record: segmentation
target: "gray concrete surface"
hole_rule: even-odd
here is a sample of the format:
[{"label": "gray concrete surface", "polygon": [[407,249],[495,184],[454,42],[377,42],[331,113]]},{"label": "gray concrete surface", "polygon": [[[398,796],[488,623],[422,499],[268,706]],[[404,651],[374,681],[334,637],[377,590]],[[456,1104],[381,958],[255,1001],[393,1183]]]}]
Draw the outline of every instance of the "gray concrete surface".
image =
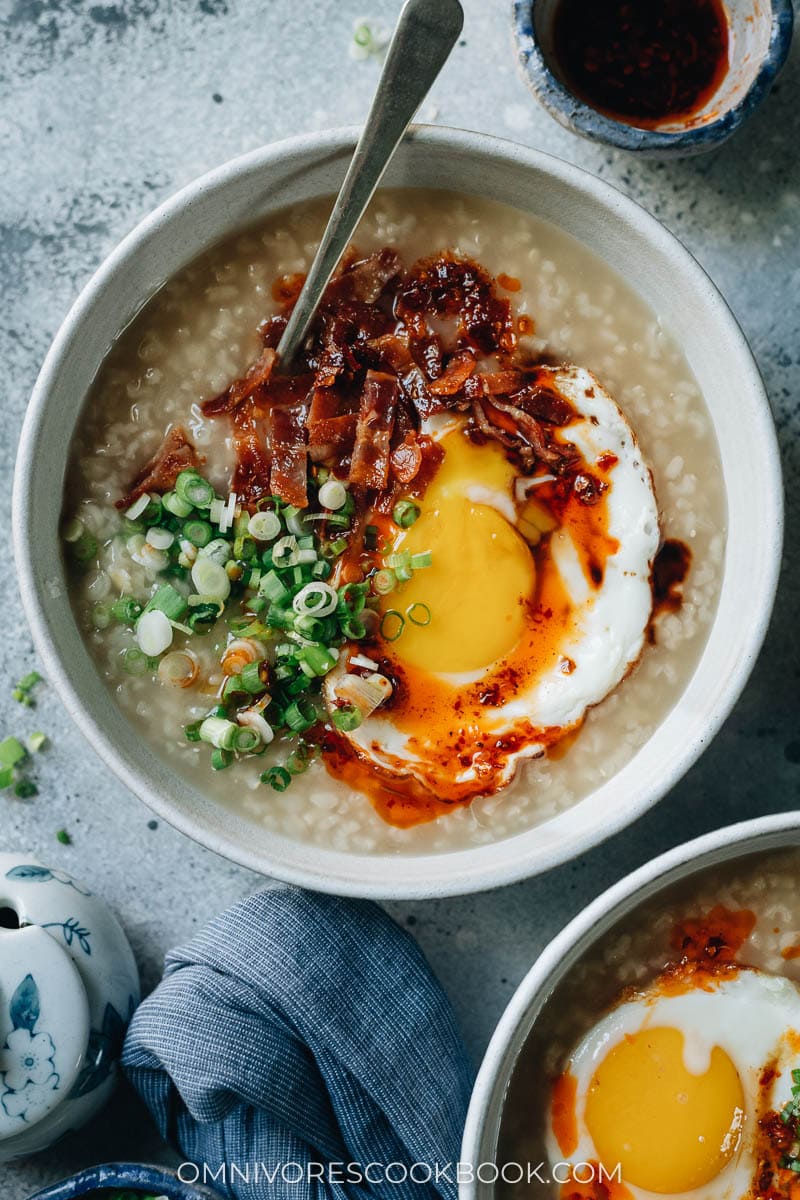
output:
[{"label": "gray concrete surface", "polygon": [[[258,879],[190,843],[159,822],[97,760],[45,687],[36,712],[25,711],[11,700],[11,684],[36,662],[16,591],[10,546],[10,488],[19,426],[40,362],[69,304],[102,258],[152,206],[199,173],[262,142],[362,119],[377,75],[375,62],[353,63],[347,54],[353,19],[362,14],[391,25],[398,0],[0,0],[0,267],[3,303],[0,357],[2,504],[0,685],[3,735],[46,728],[53,746],[36,764],[41,794],[28,802],[0,793],[0,849],[23,848],[85,877],[113,904],[131,936],[147,988],[156,981],[164,951],[229,902],[258,885]],[[480,129],[540,147],[602,175],[646,206],[683,240],[721,287],[751,341],[768,385],[781,437],[788,495],[787,559],[774,621],[757,669],[735,712],[700,763],[662,804],[622,835],[565,868],[524,884],[473,898],[389,906],[396,918],[411,925],[451,995],[476,1062],[505,1003],[546,940],[601,889],[651,856],[695,834],[744,817],[797,807],[800,763],[797,523],[800,414],[800,169],[800,49],[797,45],[776,91],[735,140],[705,158],[662,164],[591,146],[559,128],[537,107],[514,66],[508,0],[467,0],[464,36],[421,114],[427,120]],[[1,1200],[18,1200],[69,1171],[108,1158],[169,1159],[134,1100],[122,1092],[108,1113],[68,1144],[27,1163],[0,1168]],[[74,844],[62,847],[54,835],[65,826]]]}]

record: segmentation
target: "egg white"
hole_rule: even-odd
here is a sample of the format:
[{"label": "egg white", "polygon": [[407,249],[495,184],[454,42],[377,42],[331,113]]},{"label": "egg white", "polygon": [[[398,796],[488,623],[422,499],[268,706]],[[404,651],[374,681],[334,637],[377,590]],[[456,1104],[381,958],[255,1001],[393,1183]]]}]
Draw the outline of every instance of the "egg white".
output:
[{"label": "egg white", "polygon": [[[659,543],[659,518],[651,475],[630,425],[611,396],[589,371],[575,366],[552,371],[550,384],[566,398],[580,417],[566,428],[563,437],[578,448],[589,468],[602,455],[615,455],[617,462],[606,472],[610,485],[606,497],[609,537],[617,540],[619,549],[606,558],[602,584],[590,587],[568,528],[562,526],[551,535],[551,554],[576,615],[572,634],[565,638],[559,652],[576,665],[569,675],[563,672],[558,662],[539,675],[534,686],[495,706],[485,706],[485,730],[500,738],[522,719],[541,729],[576,726],[589,707],[603,700],[620,682],[641,654],[652,607],[651,568]],[[361,757],[395,773],[411,774],[426,783],[426,747],[393,726],[390,714],[378,710],[347,736]],[[493,507],[507,520],[515,518],[514,496],[487,488],[478,481],[466,493],[471,501]],[[511,779],[521,759],[542,754],[545,744],[534,740],[508,753],[500,773],[503,783]],[[487,676],[493,666],[475,672],[437,676],[457,687]],[[333,702],[343,666],[326,677],[325,692],[329,705]],[[436,418],[426,429],[438,441],[453,425]],[[460,784],[478,777],[471,765],[454,776]]]},{"label": "egg white", "polygon": [[[551,1164],[596,1162],[600,1159],[585,1121],[586,1101],[594,1074],[610,1051],[626,1037],[649,1028],[667,1027],[679,1030],[684,1036],[684,1065],[690,1073],[700,1075],[708,1070],[713,1050],[718,1046],[729,1056],[739,1075],[744,1095],[745,1114],[739,1146],[730,1160],[713,1181],[687,1192],[669,1193],[670,1200],[738,1200],[749,1195],[758,1165],[754,1144],[759,1103],[761,1074],[768,1064],[776,1068],[769,1106],[779,1111],[791,1097],[791,1069],[799,1064],[791,1043],[800,1031],[800,992],[790,979],[743,968],[733,978],[722,978],[678,994],[659,994],[657,989],[618,1006],[592,1028],[573,1053],[566,1068],[577,1081],[576,1102],[578,1145],[572,1154],[563,1156],[548,1119],[546,1151]],[[635,1200],[664,1200],[664,1195],[622,1181]],[[616,1165],[605,1163],[606,1170],[613,1171]]]}]

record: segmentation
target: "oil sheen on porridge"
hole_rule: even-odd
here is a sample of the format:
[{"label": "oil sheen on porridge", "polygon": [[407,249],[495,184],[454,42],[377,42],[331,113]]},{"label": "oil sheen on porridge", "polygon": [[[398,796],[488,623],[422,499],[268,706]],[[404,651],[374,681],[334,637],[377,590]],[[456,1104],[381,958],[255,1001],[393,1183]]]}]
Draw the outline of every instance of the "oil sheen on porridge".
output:
[{"label": "oil sheen on porridge", "polygon": [[623,1160],[622,1180],[611,1186],[611,1196],[636,1200],[653,1194],[781,1200],[794,1194],[800,1152],[797,1072],[800,1067],[800,894],[797,883],[800,854],[796,848],[748,855],[672,885],[617,922],[577,961],[549,995],[515,1064],[504,1105],[498,1141],[498,1164],[542,1163],[539,1181],[517,1182],[511,1170],[497,1191],[507,1200],[528,1196],[583,1196],[590,1200],[609,1195],[585,1174],[585,1188],[578,1188],[555,1163],[596,1162],[596,1141],[604,1142],[604,1165],[612,1173]]},{"label": "oil sheen on porridge", "polygon": [[[645,742],[679,698],[695,668],[716,609],[723,564],[725,521],[722,475],[711,422],[683,355],[648,307],[603,263],[558,229],[503,205],[441,192],[385,191],[375,199],[354,241],[363,257],[391,246],[407,265],[445,250],[476,261],[495,277],[511,280],[509,296],[516,317],[527,318],[526,351],[591,371],[622,409],[652,473],[662,539],[675,539],[691,548],[691,562],[680,605],[658,615],[654,637],[631,672],[552,753],[522,761],[510,784],[407,829],[389,823],[351,782],[315,761],[280,794],[260,782],[265,758],[244,759],[231,770],[210,771],[206,747],[186,740],[183,726],[206,716],[223,677],[214,671],[225,643],[222,629],[192,643],[210,684],[204,695],[164,685],[150,672],[137,677],[121,669],[131,630],[113,622],[98,630],[94,613],[121,592],[146,599],[154,579],[127,553],[114,507],[139,469],[157,450],[171,424],[183,425],[204,461],[201,471],[223,497],[227,495],[236,454],[226,425],[203,414],[201,406],[241,376],[262,351],[258,327],[280,308],[272,284],[307,271],[326,217],[327,203],[301,204],[218,246],[164,285],[109,352],[87,404],[66,484],[65,518],[78,517],[99,543],[98,557],[72,573],[72,603],[98,668],[121,707],[156,751],[197,788],[277,832],[351,853],[439,852],[501,840],[555,816],[616,774]],[[424,572],[418,571],[420,595],[424,597]]]}]

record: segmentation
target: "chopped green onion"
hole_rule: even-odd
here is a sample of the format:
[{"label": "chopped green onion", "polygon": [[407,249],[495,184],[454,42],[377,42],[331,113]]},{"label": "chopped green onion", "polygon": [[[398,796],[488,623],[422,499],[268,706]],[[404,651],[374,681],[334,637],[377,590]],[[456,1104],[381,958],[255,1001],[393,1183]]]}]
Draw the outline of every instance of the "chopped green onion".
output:
[{"label": "chopped green onion", "polygon": [[376,572],[371,580],[372,588],[377,595],[385,595],[393,591],[397,582],[397,578],[393,570],[389,568],[385,568]]},{"label": "chopped green onion", "polygon": [[56,840],[62,845],[68,846],[72,844],[72,838],[66,829],[61,829],[56,832]]},{"label": "chopped green onion", "polygon": [[275,791],[282,792],[288,788],[291,782],[291,776],[288,770],[279,766],[272,766],[261,775],[261,782],[270,785]]},{"label": "chopped green onion", "polygon": [[188,605],[187,600],[172,585],[167,583],[160,586],[145,606],[144,614],[155,611],[163,613],[171,621],[179,621],[187,611]]},{"label": "chopped green onion", "polygon": [[155,658],[169,648],[173,640],[173,629],[170,620],[162,610],[154,608],[144,612],[137,623],[135,637],[140,650],[149,657]]},{"label": "chopped green onion", "polygon": [[202,636],[210,632],[216,622],[220,611],[218,606],[216,602],[201,604],[195,607],[187,619],[187,623],[193,634]]},{"label": "chopped green onion", "polygon": [[308,758],[298,750],[291,752],[287,758],[286,764],[286,768],[292,776],[304,773],[308,769],[309,762]]},{"label": "chopped green onion", "polygon": [[392,641],[397,640],[401,634],[405,625],[405,619],[401,613],[393,609],[389,609],[384,613],[380,623],[380,635],[387,641]]},{"label": "chopped green onion", "polygon": [[242,669],[239,676],[243,690],[255,695],[262,693],[266,687],[266,681],[267,665],[263,660],[258,662],[248,662]]},{"label": "chopped green onion", "polygon": [[348,583],[338,589],[339,603],[339,610],[357,616],[365,606],[367,593],[369,585],[365,583]]},{"label": "chopped green onion", "polygon": [[22,761],[28,756],[28,752],[22,744],[16,737],[11,736],[0,742],[0,765],[12,768]]},{"label": "chopped green onion", "polygon": [[328,554],[333,558],[337,557],[347,549],[348,543],[346,539],[342,538],[339,538],[329,543],[328,550]]},{"label": "chopped green onion", "polygon": [[359,640],[365,637],[367,632],[367,626],[365,622],[355,615],[344,619],[341,624],[342,633],[347,638],[351,640]]},{"label": "chopped green onion", "polygon": [[318,718],[316,710],[309,700],[301,698],[288,705],[283,714],[285,724],[294,732],[300,733],[309,728],[317,722]]},{"label": "chopped green onion", "polygon": [[420,516],[420,509],[418,505],[410,500],[404,499],[397,502],[392,511],[392,518],[395,523],[402,528],[410,528]]},{"label": "chopped green onion", "polygon": [[149,525],[156,525],[161,521],[163,507],[161,497],[157,495],[153,494],[148,496],[148,504],[145,510],[142,518],[145,523]]},{"label": "chopped green onion", "polygon": [[339,600],[339,595],[334,588],[323,582],[309,582],[293,597],[292,605],[295,612],[304,615],[308,614],[320,618],[327,616],[336,610]]},{"label": "chopped green onion", "polygon": [[98,545],[96,538],[88,533],[84,533],[76,542],[72,544],[72,552],[77,561],[83,563],[89,562],[97,555]]},{"label": "chopped green onion", "polygon": [[44,749],[48,742],[47,736],[42,732],[33,732],[28,738],[27,743],[28,750],[32,753],[37,753]]},{"label": "chopped green onion", "polygon": [[431,618],[431,611],[428,605],[420,602],[415,602],[406,609],[406,615],[411,622],[418,626],[426,626],[430,624]]},{"label": "chopped green onion", "polygon": [[196,520],[187,521],[183,527],[183,536],[196,547],[201,548],[206,547],[212,539],[213,530],[209,522],[201,519],[194,519]]},{"label": "chopped green onion", "polygon": [[135,521],[144,514],[150,503],[150,497],[148,493],[144,492],[129,506],[124,515],[128,520]]},{"label": "chopped green onion", "polygon": [[332,653],[323,646],[310,645],[301,647],[296,656],[302,667],[307,667],[312,676],[322,677],[330,671],[336,663],[337,659]]},{"label": "chopped green onion", "polygon": [[219,749],[230,750],[235,749],[239,726],[225,717],[209,716],[201,724],[199,730],[200,740],[204,741]]},{"label": "chopped green onion", "polygon": [[289,532],[299,538],[307,532],[306,515],[305,511],[298,508],[292,505],[287,505],[282,514]]},{"label": "chopped green onion", "polygon": [[249,519],[247,528],[249,533],[256,541],[267,542],[274,540],[281,531],[282,525],[280,518],[274,511],[266,510],[254,513]]},{"label": "chopped green onion", "polygon": [[364,549],[371,552],[377,549],[379,531],[378,526],[371,524],[367,524],[364,530]]},{"label": "chopped green onion", "polygon": [[245,690],[242,684],[240,675],[237,674],[227,677],[223,689],[223,697],[227,700],[239,693],[241,693]]},{"label": "chopped green onion", "polygon": [[130,647],[123,653],[122,660],[123,669],[129,674],[135,676],[141,676],[145,674],[150,670],[156,669],[157,665],[157,661],[146,654],[140,649],[135,647]]},{"label": "chopped green onion", "polygon": [[358,709],[353,705],[342,705],[334,710],[331,717],[332,722],[335,728],[343,732],[349,732],[354,730],[360,726],[362,722],[362,718]]},{"label": "chopped green onion", "polygon": [[177,517],[183,519],[190,516],[193,508],[192,504],[178,496],[173,490],[164,494],[162,498],[162,505],[168,512]]},{"label": "chopped green onion", "polygon": [[212,599],[226,600],[230,594],[231,582],[225,568],[211,558],[203,557],[198,557],[192,568],[191,574],[192,580],[199,593]]},{"label": "chopped green onion", "polygon": [[401,552],[388,555],[386,559],[386,564],[387,568],[394,570],[398,581],[404,582],[411,579],[413,572],[411,564],[411,556],[409,552]]},{"label": "chopped green onion", "polygon": [[225,566],[231,558],[232,551],[229,543],[225,538],[217,537],[211,541],[205,546],[199,550],[198,557],[200,559],[213,561],[221,566]]},{"label": "chopped green onion", "polygon": [[233,761],[233,755],[229,750],[222,748],[216,748],[212,751],[211,758],[211,763],[212,769],[216,771],[224,769],[230,766]]},{"label": "chopped green onion", "polygon": [[260,735],[256,729],[246,725],[244,726],[237,726],[237,732],[234,744],[237,751],[241,753],[250,753],[258,748],[262,740]]},{"label": "chopped green onion", "polygon": [[300,560],[297,538],[290,534],[279,539],[272,548],[272,559],[274,566],[282,568],[296,565]]},{"label": "chopped green onion", "polygon": [[184,733],[187,740],[191,742],[199,742],[201,740],[200,730],[203,723],[202,721],[195,721],[184,726]]},{"label": "chopped green onion", "polygon": [[254,557],[256,553],[256,544],[253,538],[246,536],[237,536],[234,542],[233,551],[233,557],[238,560],[248,561]]},{"label": "chopped green onion", "polygon": [[196,471],[183,471],[178,475],[175,485],[175,492],[179,498],[197,508],[209,508],[214,498],[214,490],[210,483],[204,479]]},{"label": "chopped green onion", "polygon": [[155,549],[164,551],[170,549],[175,540],[175,536],[173,532],[161,526],[153,526],[148,531],[146,535],[146,542]]},{"label": "chopped green onion", "polygon": [[344,485],[338,480],[330,478],[320,487],[318,495],[319,503],[324,507],[331,510],[338,510],[343,508],[346,503],[348,494]]},{"label": "chopped green onion", "polygon": [[15,779],[15,773],[13,767],[4,767],[0,767],[0,789],[5,789],[11,786]]},{"label": "chopped green onion", "polygon": [[259,585],[259,595],[265,598],[272,603],[281,603],[289,597],[290,593],[277,574],[275,570],[271,570],[261,577]]},{"label": "chopped green onion", "polygon": [[133,598],[128,596],[123,595],[114,602],[111,607],[111,613],[115,619],[121,622],[131,624],[137,620],[142,612],[142,605]]},{"label": "chopped green onion", "polygon": [[431,550],[410,555],[410,565],[413,570],[428,568],[432,565],[432,555]]},{"label": "chopped green onion", "polygon": [[16,797],[22,799],[32,798],[38,794],[38,787],[32,780],[22,779],[16,783],[14,790]]}]

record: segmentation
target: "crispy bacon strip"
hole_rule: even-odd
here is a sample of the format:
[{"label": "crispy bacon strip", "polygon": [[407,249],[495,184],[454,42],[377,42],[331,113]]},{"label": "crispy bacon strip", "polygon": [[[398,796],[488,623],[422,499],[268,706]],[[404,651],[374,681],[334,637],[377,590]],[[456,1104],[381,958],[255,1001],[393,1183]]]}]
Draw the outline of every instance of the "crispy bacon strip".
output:
[{"label": "crispy bacon strip", "polygon": [[364,383],[349,476],[351,484],[361,487],[383,490],[388,484],[391,440],[399,394],[399,384],[394,376],[374,371],[368,371]]},{"label": "crispy bacon strip", "polygon": [[476,359],[470,351],[461,351],[452,356],[443,373],[437,378],[428,384],[428,391],[435,396],[453,396],[461,390],[469,377],[474,373],[476,366]]},{"label": "crispy bacon strip", "polygon": [[240,408],[233,413],[234,438],[237,460],[231,484],[231,490],[235,492],[244,505],[254,507],[263,497],[271,494],[270,473],[270,459],[267,451],[265,435],[263,429],[253,413]]},{"label": "crispy bacon strip", "polygon": [[502,430],[513,438],[522,439],[531,449],[536,459],[554,468],[562,468],[567,463],[575,459],[574,449],[564,444],[558,446],[548,442],[539,422],[521,409],[494,396],[491,401],[486,397],[481,403],[486,417],[490,424]]},{"label": "crispy bacon strip", "polygon": [[272,460],[270,479],[271,492],[287,502],[301,509],[307,505],[307,473],[306,408],[302,405],[276,406],[271,410],[271,438]]},{"label": "crispy bacon strip", "polygon": [[392,450],[390,458],[392,475],[399,483],[404,484],[411,482],[418,474],[422,461],[422,451],[419,444],[419,439],[415,431],[409,430],[402,441]]},{"label": "crispy bacon strip", "polygon": [[419,415],[423,419],[436,412],[442,411],[447,405],[440,399],[432,396],[424,373],[414,359],[408,346],[400,338],[393,334],[387,334],[372,340],[369,345],[370,349],[377,353],[382,364],[389,368],[400,380],[404,391],[412,402]]},{"label": "crispy bacon strip", "polygon": [[234,382],[226,391],[204,403],[201,408],[205,416],[213,416],[232,412],[258,389],[267,384],[276,360],[276,352],[271,346],[266,346],[259,357],[248,369],[244,376]]},{"label": "crispy bacon strip", "polygon": [[118,509],[126,509],[139,497],[146,492],[163,493],[173,488],[178,475],[184,470],[198,468],[200,460],[194,447],[182,426],[172,425],[156,453],[133,480],[126,495],[115,503]]},{"label": "crispy bacon strip", "polygon": [[567,425],[575,416],[574,410],[569,402],[557,392],[537,383],[529,383],[517,390],[509,389],[508,398],[510,403],[537,420],[559,426]]},{"label": "crispy bacon strip", "polygon": [[491,373],[482,373],[478,378],[482,393],[489,396],[504,395],[517,391],[521,387],[523,380],[522,374],[516,370],[507,368]]},{"label": "crispy bacon strip", "polygon": [[396,252],[388,246],[368,256],[349,265],[336,276],[327,287],[325,295],[325,303],[342,299],[352,299],[368,304],[374,304],[382,294],[390,281],[398,277],[402,270],[402,263]]},{"label": "crispy bacon strip", "polygon": [[330,388],[314,388],[312,395],[307,424],[309,453],[312,461],[319,462],[332,457],[350,453],[354,444],[357,421],[357,412],[344,410],[338,394]]}]

